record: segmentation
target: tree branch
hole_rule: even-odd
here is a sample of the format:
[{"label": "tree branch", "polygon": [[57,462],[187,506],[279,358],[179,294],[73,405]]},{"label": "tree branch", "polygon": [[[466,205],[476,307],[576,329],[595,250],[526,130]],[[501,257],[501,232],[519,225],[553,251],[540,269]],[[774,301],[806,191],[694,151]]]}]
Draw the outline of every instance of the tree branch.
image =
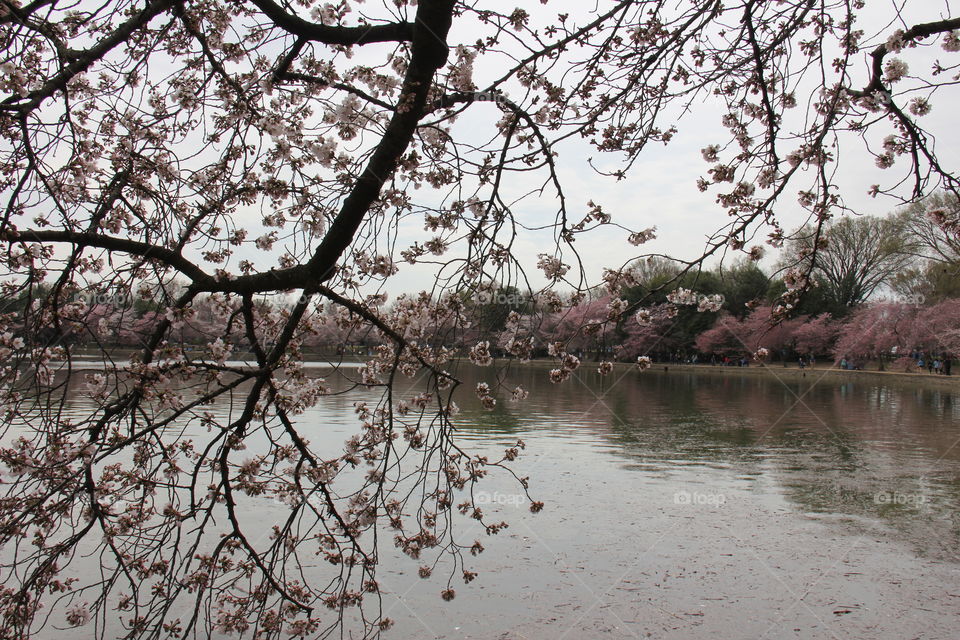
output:
[{"label": "tree branch", "polygon": [[156,0],[147,5],[145,9],[119,27],[115,31],[92,47],[76,54],[76,58],[58,73],[48,80],[39,88],[27,94],[28,101],[20,103],[20,96],[11,96],[3,101],[2,105],[11,105],[15,111],[28,112],[36,108],[45,99],[64,89],[73,78],[87,70],[93,63],[102,58],[114,48],[126,40],[138,29],[143,27],[156,16],[177,4],[183,0]]},{"label": "tree branch", "polygon": [[213,278],[178,252],[159,246],[127,239],[101,235],[96,233],[47,230],[26,230],[22,231],[9,231],[0,238],[8,243],[19,242],[39,242],[70,243],[80,247],[88,246],[101,248],[111,251],[117,251],[153,260],[159,260],[176,269],[198,284],[213,283]]},{"label": "tree branch", "polygon": [[449,50],[445,40],[452,21],[454,0],[427,0],[419,3],[410,62],[400,95],[399,103],[383,136],[364,171],[360,175],[325,237],[306,266],[311,278],[320,283],[332,277],[335,264],[352,240],[362,221],[377,198],[386,179],[395,171],[399,159],[406,150],[424,110],[434,74],[446,61]]},{"label": "tree branch", "polygon": [[413,40],[414,24],[405,22],[353,27],[331,26],[310,22],[287,12],[280,6],[271,0],[251,0],[251,3],[261,10],[275,25],[300,38],[332,45],[361,45],[378,42],[401,42]]},{"label": "tree branch", "polygon": [[[871,65],[872,69],[870,82],[861,90],[847,90],[850,94],[856,97],[863,97],[875,91],[884,90],[883,81],[883,60],[889,52],[885,44],[880,44],[870,54],[872,61]],[[951,19],[915,25],[903,33],[902,40],[908,42],[940,33],[951,31],[960,28],[960,18]]]}]

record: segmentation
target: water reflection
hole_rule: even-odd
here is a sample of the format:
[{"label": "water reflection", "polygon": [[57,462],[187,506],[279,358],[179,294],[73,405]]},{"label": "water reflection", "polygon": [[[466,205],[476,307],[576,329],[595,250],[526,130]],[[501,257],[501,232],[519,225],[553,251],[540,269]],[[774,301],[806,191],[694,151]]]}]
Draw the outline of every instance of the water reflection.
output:
[{"label": "water reflection", "polygon": [[615,372],[608,380],[585,370],[564,388],[549,384],[543,370],[534,367],[510,371],[510,382],[520,382],[531,390],[531,403],[519,410],[503,409],[485,415],[475,403],[469,403],[469,420],[478,434],[522,433],[536,437],[566,437],[624,458],[623,473],[641,473],[682,482],[693,466],[723,471],[713,483],[765,476],[771,483],[764,491],[784,497],[799,512],[815,517],[828,513],[839,526],[861,527],[882,524],[890,528],[890,535],[908,541],[918,554],[957,560],[960,526],[960,412],[953,392],[811,378],[801,381],[781,381],[772,376],[706,375],[681,371]]},{"label": "water reflection", "polygon": [[[551,443],[557,443],[574,459],[591,450],[622,459],[610,479],[614,483],[632,475],[684,482],[693,469],[713,469],[712,483],[765,480],[764,493],[782,497],[801,513],[849,516],[851,522],[882,522],[913,544],[918,553],[956,558],[960,532],[957,508],[960,500],[960,405],[953,391],[878,384],[872,379],[856,382],[815,377],[781,382],[775,375],[739,375],[738,371],[674,369],[670,371],[621,369],[604,378],[585,364],[566,384],[551,385],[543,365],[479,369],[463,362],[453,372],[464,382],[455,397],[462,410],[457,429],[475,447],[493,449],[514,444],[518,437],[528,440],[532,452],[553,450]],[[381,391],[353,387],[350,377],[319,366],[316,374],[327,376],[332,387],[343,392],[328,397],[300,418],[311,441],[326,444],[333,454],[357,428],[352,405],[357,401],[377,401]],[[494,410],[483,410],[471,389],[482,379],[501,390]],[[582,468],[574,462],[559,478],[539,478],[543,482],[581,483]],[[85,394],[74,388],[70,400],[77,414],[93,406]],[[519,383],[531,392],[527,401],[511,404],[508,393]],[[398,398],[420,391],[422,379],[403,380]],[[212,408],[225,416],[231,408],[224,401]]]},{"label": "water reflection", "polygon": [[[636,589],[662,589],[668,573],[706,565],[705,575],[737,575],[765,595],[742,593],[752,612],[778,606],[787,611],[796,594],[780,592],[789,575],[771,578],[768,559],[784,548],[824,572],[835,563],[823,540],[845,535],[932,562],[960,562],[960,407],[953,391],[826,378],[782,381],[770,376],[723,372],[618,370],[604,379],[585,366],[565,385],[551,385],[542,365],[480,370],[463,363],[453,372],[464,381],[455,398],[461,409],[457,430],[470,449],[495,451],[524,438],[529,448],[515,466],[518,475],[531,477],[531,492],[548,506],[538,517],[510,503],[489,505],[513,525],[504,536],[483,541],[489,552],[473,560],[482,577],[451,604],[438,601],[439,585],[416,578],[416,563],[384,550],[384,585],[393,596],[384,601],[398,624],[396,637],[470,637],[547,638],[542,621],[562,619],[589,635],[602,627],[583,628],[580,613],[560,613],[616,588],[621,590],[617,606],[632,602]],[[352,403],[379,399],[379,390],[356,389],[326,398],[299,419],[310,441],[335,453],[358,427]],[[736,581],[715,583],[700,576],[680,589],[680,602],[707,602],[720,591],[726,599],[739,592]],[[676,504],[677,492],[725,498],[726,507],[684,510]],[[499,389],[497,407],[484,411],[472,390],[479,380]],[[898,555],[850,571],[871,584]],[[254,516],[266,522],[283,515],[280,505],[265,504]],[[517,405],[507,400],[517,383],[531,391],[529,399]],[[349,389],[349,380],[319,369],[334,389]],[[485,490],[509,493],[515,486],[493,477]],[[418,392],[421,380],[406,380],[398,398]],[[737,619],[719,630],[721,635],[742,637]],[[77,410],[90,404],[79,391],[70,399]],[[854,597],[819,573],[826,588]],[[678,610],[683,605],[664,600],[658,610]],[[211,408],[225,415],[231,408],[224,402]],[[896,571],[920,571],[904,561]],[[760,614],[756,637],[768,627]],[[514,629],[521,618],[529,623],[520,634]],[[663,628],[678,628],[674,614]],[[619,612],[627,622],[643,616]],[[918,572],[911,579],[937,581]]]}]

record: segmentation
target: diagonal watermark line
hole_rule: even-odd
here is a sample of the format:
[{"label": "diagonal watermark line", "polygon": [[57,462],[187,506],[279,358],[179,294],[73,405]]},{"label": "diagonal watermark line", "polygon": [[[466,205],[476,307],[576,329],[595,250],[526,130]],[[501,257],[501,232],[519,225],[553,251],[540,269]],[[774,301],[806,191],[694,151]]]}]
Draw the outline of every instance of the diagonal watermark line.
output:
[{"label": "diagonal watermark line", "polygon": [[[633,365],[628,364],[623,373],[608,387],[607,386],[599,396],[593,389],[578,373],[574,372],[574,378],[586,389],[592,394],[597,401],[585,412],[581,416],[585,415],[593,409],[598,404],[602,404],[613,417],[624,427],[629,427],[606,402],[605,399],[609,394],[625,377],[633,372]],[[646,350],[647,353],[656,348],[679,323],[678,317],[667,329],[663,331],[651,345]]]},{"label": "diagonal watermark line", "polygon": [[[606,403],[604,399],[610,391],[632,372],[632,367],[628,366],[617,379],[598,396],[590,386],[574,371],[574,377],[578,383],[590,392],[596,400],[591,406],[571,419],[575,421],[587,416],[599,405],[603,405],[614,418],[623,426],[627,426]],[[570,571],[579,584],[590,593],[596,601],[574,621],[558,640],[563,638],[591,611],[599,604],[603,604],[604,600],[595,593],[582,579],[575,571]],[[542,539],[524,519],[519,521],[530,534],[530,536],[550,554],[556,562],[563,562],[559,555]],[[679,525],[675,525],[663,533],[627,570],[614,584],[619,584],[642,560],[644,556],[648,553]],[[525,472],[531,473],[547,456],[539,456]],[[619,618],[615,613],[610,612],[623,628],[629,630],[627,623]],[[634,632],[628,631],[637,638],[641,637]],[[605,598],[609,593],[604,593]]]},{"label": "diagonal watermark line", "polygon": [[[605,598],[609,595],[610,589],[599,596],[590,586],[586,584],[576,571],[569,572],[595,600],[578,618],[568,625],[564,632],[556,640],[561,640],[565,637],[598,605],[605,603]],[[665,530],[635,561],[618,579],[611,583],[617,585],[638,566],[643,559],[665,538],[679,526],[679,523]],[[555,560],[570,568],[550,546],[531,528],[525,523],[523,523],[532,536]],[[611,611],[610,615],[626,630],[634,636],[640,638],[638,634],[630,630],[625,621]]]},{"label": "diagonal watermark line", "polygon": [[[769,367],[764,363],[761,367],[782,385],[795,398],[795,402],[765,431],[760,435],[759,440],[763,440],[785,417],[791,413],[798,404],[802,405],[834,438],[839,439],[839,435],[815,412],[803,400],[827,375],[833,368],[828,368],[805,390],[799,395],[779,376]],[[717,321],[749,352],[753,351],[740,336],[726,322],[725,318],[721,317]],[[874,324],[880,321],[878,319]]]},{"label": "diagonal watermark line", "polygon": [[[586,382],[580,375],[574,372],[574,377],[580,385],[592,394],[596,400],[588,409],[579,414],[579,418],[587,416],[598,405],[603,405],[612,417],[625,427],[629,427],[604,400],[608,394],[633,372],[632,366],[627,366],[621,375],[599,395]],[[601,599],[580,577],[576,572],[572,571],[572,576],[594,597],[595,602],[589,607],[575,620],[568,627],[558,640],[567,636],[580,621],[590,613],[597,605],[605,603],[604,598],[610,594],[606,591]],[[664,532],[648,549],[644,551],[628,569],[613,584],[619,584],[643,559],[650,552],[668,535],[678,527],[679,523]],[[562,562],[561,558],[546,543],[524,520],[520,522],[530,533],[533,538],[558,562]],[[679,320],[675,320],[673,324],[664,331],[647,351],[655,347],[678,324]],[[638,638],[637,634],[629,630],[627,623],[620,619],[615,613],[611,612],[612,616],[618,621],[623,628]],[[532,468],[536,467],[545,457],[540,457],[534,464]]]},{"label": "diagonal watermark line", "polygon": [[[591,414],[597,405],[603,405],[612,416],[619,421],[621,426],[628,427],[606,403],[603,399],[622,381],[633,372],[633,366],[628,364],[622,373],[610,386],[605,388],[602,394],[598,396],[590,386],[581,377],[575,370],[573,373],[573,377],[581,386],[589,391],[593,395],[596,400],[589,408],[568,419],[572,422],[576,422],[586,417]],[[546,457],[540,455],[524,472],[531,476],[533,472]]]},{"label": "diagonal watermark line", "polygon": [[780,380],[774,373],[774,377],[795,397],[794,401],[777,420],[772,423],[757,439],[762,440],[767,437],[771,431],[799,405],[801,405],[819,422],[829,431],[834,438],[839,439],[839,435],[810,408],[803,400],[803,399],[826,374],[825,373],[799,396],[782,380]]},{"label": "diagonal watermark line", "polygon": [[[799,594],[782,580],[757,554],[752,548],[748,550],[765,568],[796,600],[792,606],[784,611],[776,621],[780,620],[796,607],[802,605],[808,613],[824,626],[833,637],[838,639],[836,635],[816,612],[803,600],[813,588],[828,576],[833,569],[857,547],[862,538],[858,538],[845,553],[830,566],[820,572],[819,577],[811,584],[806,587],[803,593]],[[831,368],[825,369],[808,388],[798,394],[779,376],[770,367],[763,365],[764,369],[794,396],[794,401],[784,413],[761,437],[765,437],[779,422],[798,406],[802,406],[835,437],[840,437],[803,399],[831,372]],[[603,405],[621,425],[626,426],[623,420],[610,408],[606,401],[608,394],[632,371],[628,368],[608,387],[598,394],[579,373],[573,374],[579,384],[589,391],[596,400],[587,410],[581,413],[581,417],[590,413],[599,405]],[[599,596],[584,582],[576,572],[572,572],[575,579],[597,600],[574,621],[560,637],[565,637],[597,606],[604,603],[609,591]],[[617,584],[636,567],[645,555],[651,551],[672,529],[664,533],[614,584]],[[564,562],[524,521],[524,526],[537,541],[559,562]],[[612,616],[618,620],[626,629],[626,624],[611,612]],[[765,637],[776,624],[776,622],[764,633]]]},{"label": "diagonal watermark line", "polygon": [[811,409],[804,399],[828,374],[833,368],[827,368],[817,379],[812,382],[808,388],[798,395],[793,390],[790,386],[773,371],[773,369],[764,365],[763,369],[767,371],[786,389],[795,397],[795,403],[788,409],[788,413],[798,404],[802,405],[825,428],[835,437],[839,438],[839,436],[817,413]]},{"label": "diagonal watermark line", "polygon": [[858,536],[850,547],[829,567],[819,571],[818,578],[804,588],[804,592],[799,596],[755,551],[751,546],[737,535],[735,531],[726,524],[720,521],[721,526],[726,529],[727,533],[752,555],[756,561],[768,571],[772,577],[786,589],[796,600],[791,606],[782,612],[771,624],[758,640],[766,636],[788,613],[799,605],[803,605],[812,616],[819,621],[836,640],[840,640],[821,617],[807,604],[803,600],[824,578],[854,550],[858,547],[864,536]]},{"label": "diagonal watermark line", "polygon": [[[761,640],[774,629],[787,614],[800,604],[837,640],[841,640],[830,627],[803,599],[839,564],[858,546],[863,537],[861,536],[856,538],[850,548],[828,568],[820,571],[816,581],[806,586],[804,592],[798,596],[795,591],[780,578],[766,562],[761,558],[748,546],[746,548],[763,567],[786,589],[796,598],[795,602],[778,616],[758,640]],[[739,542],[743,542],[727,527],[729,534]]]},{"label": "diagonal watermark line", "polygon": [[[747,546],[751,554],[780,583],[796,598],[794,604],[784,612],[780,616],[762,636],[766,636],[773,627],[790,611],[798,605],[802,605],[836,640],[840,640],[833,631],[812,608],[803,601],[804,597],[838,564],[855,549],[860,540],[859,537],[847,552],[825,570],[820,572],[820,577],[805,590],[803,594],[798,596],[794,590],[789,587],[758,555],[753,549]],[[795,397],[795,401],[761,436],[761,440],[787,415],[800,404],[836,438],[840,437],[822,418],[813,411],[803,399],[832,369],[827,369],[805,390],[799,395],[779,376],[768,367],[764,365],[764,369]],[[626,426],[616,413],[605,402],[605,398],[610,389],[605,390],[602,395],[598,395],[577,375],[578,380],[598,400],[593,406],[599,403],[604,405],[615,419]],[[580,616],[560,638],[564,637],[598,604],[603,600],[594,593],[594,597],[597,601]],[[641,556],[636,563],[629,568],[617,582],[618,583],[635,568],[636,564],[670,531],[668,531],[646,551]],[[730,331],[745,348],[749,349],[740,337]],[[736,535],[731,532],[732,537],[744,544]],[[616,381],[621,380],[626,374]],[[725,529],[730,529],[724,524]],[[578,576],[578,581],[583,583]],[[604,593],[604,598],[609,594]],[[584,584],[584,588],[590,589]]]},{"label": "diagonal watermark line", "polygon": [[[952,353],[948,345],[944,343],[940,334],[936,333],[932,327],[929,319],[917,317],[932,336],[934,336],[942,353],[949,355]],[[941,462],[950,452],[960,444],[960,436],[958,439],[939,456],[934,460],[934,464]]]},{"label": "diagonal watermark line", "polygon": [[[402,605],[425,630],[435,638],[443,637],[431,627],[423,619],[404,599],[407,594],[416,587],[417,581],[412,581],[409,587],[401,594],[397,595],[395,600],[386,610],[382,612],[381,617],[385,619],[398,603]],[[389,588],[382,579],[378,575],[378,581]]]}]

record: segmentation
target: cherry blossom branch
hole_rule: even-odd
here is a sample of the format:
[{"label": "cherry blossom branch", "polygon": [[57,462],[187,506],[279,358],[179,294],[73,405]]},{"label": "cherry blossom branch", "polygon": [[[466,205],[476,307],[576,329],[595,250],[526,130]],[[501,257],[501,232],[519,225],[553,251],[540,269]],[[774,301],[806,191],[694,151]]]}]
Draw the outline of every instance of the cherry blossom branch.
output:
[{"label": "cherry blossom branch", "polygon": [[121,252],[151,260],[158,260],[176,269],[199,284],[212,283],[215,279],[177,252],[163,247],[134,240],[103,235],[99,233],[46,230],[28,230],[18,231],[9,230],[0,238],[8,243],[21,242],[44,242],[72,244],[79,248],[94,247]]},{"label": "cherry blossom branch", "polygon": [[145,26],[154,18],[184,0],[153,0],[141,11],[91,48],[75,54],[71,62],[37,89],[28,93],[24,102],[17,96],[11,96],[0,102],[0,109],[14,110],[23,113],[30,112],[40,105],[45,99],[64,89],[73,78],[87,70],[97,61],[101,59],[117,46],[127,41],[134,32]]},{"label": "cherry blossom branch", "polygon": [[301,39],[331,45],[351,46],[382,42],[406,42],[414,39],[416,29],[413,23],[403,22],[379,25],[348,27],[327,25],[310,22],[288,12],[271,0],[250,0],[250,2],[262,11],[276,25]]},{"label": "cherry blossom branch", "polygon": [[[865,97],[876,91],[885,92],[883,63],[885,58],[890,52],[888,45],[884,43],[879,45],[870,53],[871,61],[871,76],[869,82],[860,90],[848,89],[848,93],[855,97]],[[960,18],[955,18],[915,25],[901,34],[900,39],[904,42],[910,42],[934,35],[960,29]]]}]

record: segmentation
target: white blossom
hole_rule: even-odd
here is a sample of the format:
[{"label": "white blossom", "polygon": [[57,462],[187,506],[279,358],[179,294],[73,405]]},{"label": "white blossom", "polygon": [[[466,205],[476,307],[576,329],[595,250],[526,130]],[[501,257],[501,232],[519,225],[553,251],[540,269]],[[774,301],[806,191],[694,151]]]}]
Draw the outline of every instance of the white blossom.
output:
[{"label": "white blossom", "polygon": [[889,83],[895,83],[904,77],[908,72],[908,64],[897,58],[892,58],[887,60],[884,66],[884,80]]},{"label": "white blossom", "polygon": [[545,276],[552,281],[556,281],[562,278],[569,270],[569,266],[561,262],[558,258],[545,254],[539,254],[539,260],[536,266],[542,270]]}]

